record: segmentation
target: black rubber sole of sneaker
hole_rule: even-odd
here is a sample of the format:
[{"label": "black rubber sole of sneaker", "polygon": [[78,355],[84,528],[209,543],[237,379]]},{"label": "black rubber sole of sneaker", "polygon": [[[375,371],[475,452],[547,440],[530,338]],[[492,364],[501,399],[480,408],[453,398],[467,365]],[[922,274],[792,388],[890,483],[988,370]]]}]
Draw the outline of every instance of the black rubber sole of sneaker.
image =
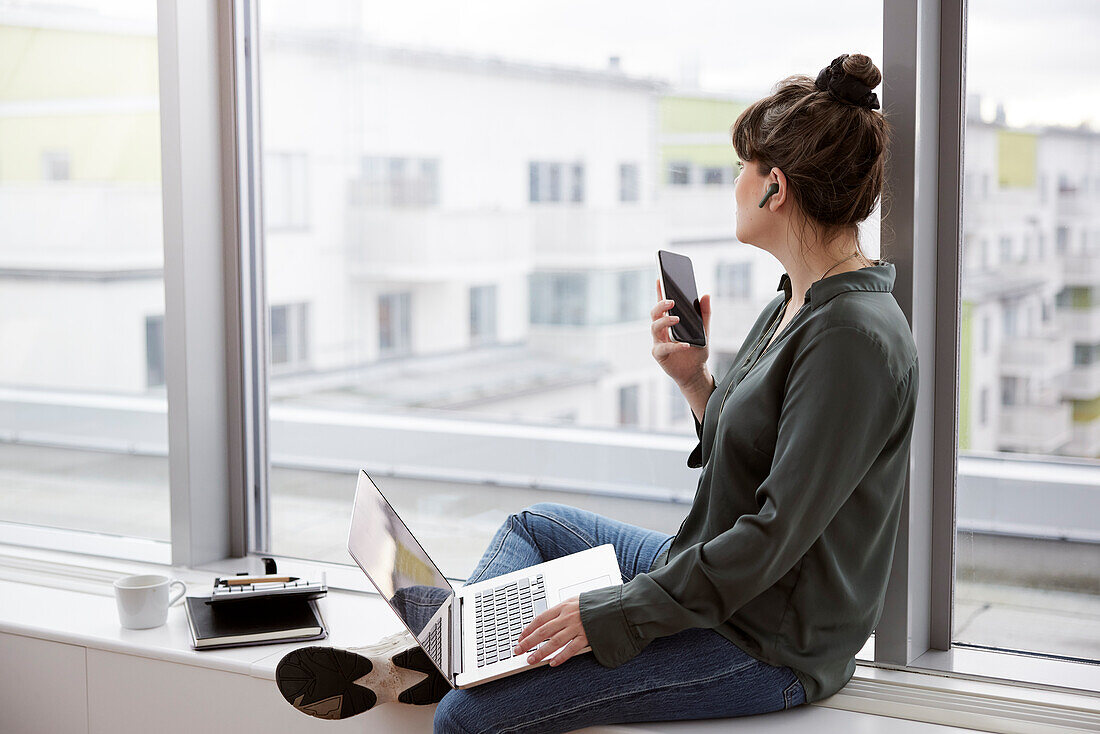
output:
[{"label": "black rubber sole of sneaker", "polygon": [[[284,698],[301,712],[321,719],[344,719],[371,709],[378,700],[373,690],[353,683],[372,671],[373,665],[369,658],[338,648],[311,646],[289,652],[278,664],[275,673],[277,685]],[[438,702],[451,688],[421,648],[414,646],[393,656],[390,660],[399,667],[425,673],[428,677],[400,693],[397,699],[402,703],[424,705]]]},{"label": "black rubber sole of sneaker", "polygon": [[422,648],[418,646],[413,646],[392,657],[392,662],[400,667],[424,673],[429,677],[400,693],[398,699],[402,703],[417,705],[428,705],[439,702],[448,691],[453,689]]}]

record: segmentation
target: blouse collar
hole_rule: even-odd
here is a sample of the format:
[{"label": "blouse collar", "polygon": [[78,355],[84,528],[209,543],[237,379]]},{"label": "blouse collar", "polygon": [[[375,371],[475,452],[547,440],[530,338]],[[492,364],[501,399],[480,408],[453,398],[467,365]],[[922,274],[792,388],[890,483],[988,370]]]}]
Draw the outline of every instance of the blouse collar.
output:
[{"label": "blouse collar", "polygon": [[[843,272],[817,280],[810,285],[805,299],[810,305],[812,311],[840,293],[851,291],[865,291],[892,292],[896,274],[895,263],[883,262],[880,264]],[[784,290],[789,300],[793,291],[789,275],[785,271],[781,276],[777,290]]]}]

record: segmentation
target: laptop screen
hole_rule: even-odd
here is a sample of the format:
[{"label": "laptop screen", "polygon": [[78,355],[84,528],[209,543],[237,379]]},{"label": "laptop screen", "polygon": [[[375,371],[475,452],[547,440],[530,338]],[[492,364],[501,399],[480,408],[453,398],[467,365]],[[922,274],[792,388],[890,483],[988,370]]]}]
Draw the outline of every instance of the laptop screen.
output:
[{"label": "laptop screen", "polygon": [[454,591],[451,586],[365,472],[360,470],[355,498],[348,544],[349,552],[408,628],[418,636],[432,616]]}]

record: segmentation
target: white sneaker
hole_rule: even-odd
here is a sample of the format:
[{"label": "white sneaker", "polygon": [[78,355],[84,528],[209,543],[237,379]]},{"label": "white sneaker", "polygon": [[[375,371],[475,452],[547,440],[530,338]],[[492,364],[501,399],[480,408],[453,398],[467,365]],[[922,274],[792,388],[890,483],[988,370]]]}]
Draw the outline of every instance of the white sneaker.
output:
[{"label": "white sneaker", "polygon": [[452,687],[407,630],[401,630],[367,646],[347,649],[313,646],[297,649],[285,655],[277,666],[275,673],[278,688],[285,699],[303,713],[323,719],[344,719],[388,702],[426,705],[438,702]]}]

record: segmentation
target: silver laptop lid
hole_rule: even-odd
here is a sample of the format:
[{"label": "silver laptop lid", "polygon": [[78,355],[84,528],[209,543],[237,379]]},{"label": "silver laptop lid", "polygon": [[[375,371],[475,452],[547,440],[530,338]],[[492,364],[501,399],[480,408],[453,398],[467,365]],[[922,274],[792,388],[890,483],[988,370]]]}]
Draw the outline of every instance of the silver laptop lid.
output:
[{"label": "silver laptop lid", "polygon": [[[359,471],[348,542],[348,551],[399,617],[418,639],[423,628],[434,613],[454,596],[453,588],[429,557],[365,471]],[[431,600],[428,606],[423,605],[426,598]]]}]

